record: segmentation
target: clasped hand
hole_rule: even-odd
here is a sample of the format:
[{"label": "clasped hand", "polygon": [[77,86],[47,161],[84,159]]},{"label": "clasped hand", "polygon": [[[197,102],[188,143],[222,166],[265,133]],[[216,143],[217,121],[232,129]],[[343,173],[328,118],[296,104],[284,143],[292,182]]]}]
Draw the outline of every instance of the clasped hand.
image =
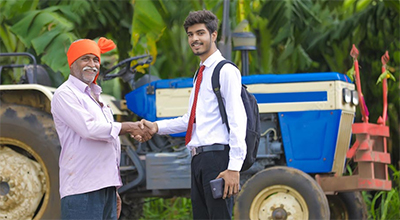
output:
[{"label": "clasped hand", "polygon": [[140,142],[145,142],[152,138],[152,137],[156,132],[153,131],[155,130],[148,127],[144,125],[146,124],[142,121],[134,122],[122,122],[120,135],[121,134],[125,134],[129,133],[131,137]]}]

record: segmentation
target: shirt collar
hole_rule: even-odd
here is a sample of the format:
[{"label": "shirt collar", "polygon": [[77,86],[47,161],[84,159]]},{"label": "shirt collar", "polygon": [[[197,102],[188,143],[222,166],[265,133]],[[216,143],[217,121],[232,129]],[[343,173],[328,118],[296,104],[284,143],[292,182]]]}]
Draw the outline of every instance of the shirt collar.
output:
[{"label": "shirt collar", "polygon": [[90,87],[86,84],[74,76],[70,74],[68,80],[69,81],[77,88],[83,93],[85,93],[85,91],[89,89],[93,91],[94,94],[100,94],[102,91],[101,87],[96,84],[92,83],[91,82]]},{"label": "shirt collar", "polygon": [[207,66],[205,67],[209,67],[211,66],[217,61],[219,57],[223,57],[222,56],[221,52],[218,49],[203,62],[205,63],[201,63],[200,61],[200,66],[203,65]]}]

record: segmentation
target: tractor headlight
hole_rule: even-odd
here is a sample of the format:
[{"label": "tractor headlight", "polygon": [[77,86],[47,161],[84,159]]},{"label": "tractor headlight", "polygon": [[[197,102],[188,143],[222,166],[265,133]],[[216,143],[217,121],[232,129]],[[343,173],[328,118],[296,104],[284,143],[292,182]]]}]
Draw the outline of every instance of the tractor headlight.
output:
[{"label": "tractor headlight", "polygon": [[358,105],[359,103],[359,99],[357,91],[353,90],[355,91],[351,91],[351,103],[354,105]]},{"label": "tractor headlight", "polygon": [[351,101],[351,99],[352,95],[350,90],[346,88],[343,88],[342,91],[343,95],[343,99],[344,103],[350,103]]}]

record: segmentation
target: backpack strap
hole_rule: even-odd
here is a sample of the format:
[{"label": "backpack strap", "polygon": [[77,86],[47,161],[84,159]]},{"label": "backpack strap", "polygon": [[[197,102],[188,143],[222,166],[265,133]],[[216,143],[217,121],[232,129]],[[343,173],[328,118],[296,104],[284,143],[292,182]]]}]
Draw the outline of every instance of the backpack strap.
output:
[{"label": "backpack strap", "polygon": [[228,132],[230,132],[226,110],[224,105],[223,102],[220,90],[220,71],[224,64],[229,63],[233,65],[237,68],[237,66],[232,62],[228,60],[221,60],[214,69],[212,77],[212,86],[213,90],[216,95],[218,102],[218,104],[222,120],[222,122],[226,124]]},{"label": "backpack strap", "polygon": [[196,81],[200,67],[199,67],[196,71],[193,78],[193,83]]}]

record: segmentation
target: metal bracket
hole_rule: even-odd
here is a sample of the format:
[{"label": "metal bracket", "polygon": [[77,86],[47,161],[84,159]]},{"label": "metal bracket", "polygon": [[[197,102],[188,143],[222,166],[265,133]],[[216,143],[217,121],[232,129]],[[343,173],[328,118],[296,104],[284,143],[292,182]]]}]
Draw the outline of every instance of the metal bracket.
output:
[{"label": "metal bracket", "polygon": [[148,95],[154,95],[155,93],[155,89],[153,85],[149,85],[148,87],[147,85],[146,91]]}]

